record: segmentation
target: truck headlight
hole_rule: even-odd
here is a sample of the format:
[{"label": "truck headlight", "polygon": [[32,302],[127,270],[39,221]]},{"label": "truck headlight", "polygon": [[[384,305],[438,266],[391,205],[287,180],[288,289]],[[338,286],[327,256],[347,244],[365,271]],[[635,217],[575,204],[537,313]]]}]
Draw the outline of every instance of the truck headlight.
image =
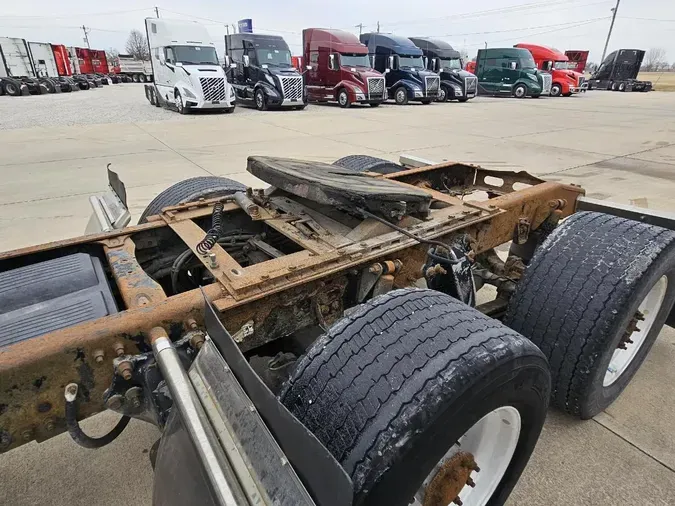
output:
[{"label": "truck headlight", "polygon": [[424,96],[422,91],[415,90],[414,92],[414,96],[417,97],[422,97]]},{"label": "truck headlight", "polygon": [[265,74],[266,80],[273,86],[275,86],[275,82],[274,78],[270,75],[269,74]]},{"label": "truck headlight", "polygon": [[184,91],[186,98],[189,98],[196,99],[196,96],[192,93],[190,89],[186,88],[185,87]]},{"label": "truck headlight", "polygon": [[355,94],[357,102],[358,101],[363,101],[365,100],[365,96],[364,93],[360,92],[357,91]]},{"label": "truck headlight", "polygon": [[463,94],[461,87],[454,85],[453,86],[455,96],[461,97]]},{"label": "truck headlight", "polygon": [[230,91],[230,98],[233,99],[235,98],[235,92],[233,86],[231,86],[229,87]]}]

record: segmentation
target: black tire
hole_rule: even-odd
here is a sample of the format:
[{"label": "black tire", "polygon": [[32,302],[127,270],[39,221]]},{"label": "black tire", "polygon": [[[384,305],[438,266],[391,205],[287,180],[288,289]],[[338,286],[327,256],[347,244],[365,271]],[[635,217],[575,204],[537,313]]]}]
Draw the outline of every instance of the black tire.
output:
[{"label": "black tire", "polygon": [[5,80],[2,84],[5,94],[9,96],[21,96],[21,88],[19,83],[12,81]]},{"label": "black tire", "polygon": [[626,83],[622,82],[618,84],[618,91],[623,92],[627,91],[626,90]]},{"label": "black tire", "polygon": [[56,87],[54,84],[51,80],[46,79],[40,82],[42,83],[40,84],[44,85],[48,92],[48,93],[52,94],[56,93]]},{"label": "black tire", "polygon": [[513,92],[513,96],[520,99],[525,98],[527,95],[527,88],[528,87],[523,84],[519,84],[514,87]]},{"label": "black tire", "polygon": [[430,99],[425,99],[421,100],[421,102],[424,106],[425,105],[431,104],[432,100]]},{"label": "black tire", "polygon": [[562,87],[559,83],[554,83],[551,88],[550,95],[554,97],[558,97],[562,95]]},{"label": "black tire", "polygon": [[338,93],[337,100],[340,107],[344,108],[348,108],[351,106],[351,102],[349,98],[349,94],[345,88],[341,88],[339,92]]},{"label": "black tire", "polygon": [[1,79],[0,81],[0,96],[3,96],[5,93],[3,83]]},{"label": "black tire", "polygon": [[185,104],[179,91],[177,88],[174,92],[174,104],[178,112],[182,115],[186,115],[190,113],[190,107]]},{"label": "black tire", "polygon": [[144,83],[147,81],[146,76],[144,74],[140,74],[139,77],[139,82]]},{"label": "black tire", "polygon": [[611,89],[612,91],[616,91],[617,89],[617,83],[613,82],[611,84]]},{"label": "black tire", "polygon": [[454,92],[451,91],[451,88],[445,85],[441,85],[439,92],[439,95],[437,101],[441,102],[445,102],[449,100],[453,95],[454,97]]},{"label": "black tire", "polygon": [[139,75],[137,74],[133,74],[131,78],[132,78],[132,82],[137,83],[139,82]]},{"label": "black tire", "polygon": [[408,102],[408,95],[407,90],[404,86],[400,86],[395,90],[394,95],[394,99],[396,104],[399,105],[406,105]]},{"label": "black tire", "polygon": [[267,110],[267,101],[264,92],[261,88],[259,88],[255,91],[254,95],[254,99],[256,107],[259,111],[263,111]]},{"label": "black tire", "polygon": [[213,176],[199,176],[178,182],[163,191],[154,198],[148,205],[139,218],[139,224],[147,222],[147,217],[159,214],[163,208],[187,202],[195,201],[201,198],[212,198],[246,190],[246,186],[228,178]]},{"label": "black tire", "polygon": [[147,90],[149,91],[149,101],[152,106],[157,106],[157,99],[156,95],[155,90],[151,88],[151,89]]},{"label": "black tire", "polygon": [[380,106],[382,104],[379,102],[373,102],[375,103],[370,103],[370,107],[371,107],[375,108]]},{"label": "black tire", "polygon": [[545,358],[531,342],[496,321],[444,294],[430,290],[406,289],[393,291],[371,300],[337,323],[312,345],[282,389],[281,400],[298,419],[308,427],[338,460],[354,481],[354,505],[385,506],[406,506],[426,477],[443,456],[465,432],[486,414],[500,407],[511,406],[518,410],[522,424],[514,454],[501,481],[492,495],[489,504],[500,505],[507,499],[532,453],[545,419],[550,385],[550,376]]},{"label": "black tire", "polygon": [[[591,418],[611,404],[623,390],[642,363],[659,333],[675,301],[675,233],[665,229],[601,213],[582,212],[574,215],[555,230],[536,252],[525,272],[510,303],[504,322],[533,341],[549,359],[553,378],[552,403],[567,412],[585,419]],[[644,297],[662,276],[667,276],[667,287],[661,308],[636,355],[612,384],[602,386],[613,354],[624,339],[628,327]]]},{"label": "black tire", "polygon": [[359,172],[369,171],[367,172],[375,172],[381,174],[389,174],[405,170],[404,167],[388,160],[383,159],[367,155],[349,155],[339,159],[331,164]]},{"label": "black tire", "polygon": [[462,98],[457,98],[458,102],[463,103],[467,102],[470,99],[465,97],[464,97]]}]

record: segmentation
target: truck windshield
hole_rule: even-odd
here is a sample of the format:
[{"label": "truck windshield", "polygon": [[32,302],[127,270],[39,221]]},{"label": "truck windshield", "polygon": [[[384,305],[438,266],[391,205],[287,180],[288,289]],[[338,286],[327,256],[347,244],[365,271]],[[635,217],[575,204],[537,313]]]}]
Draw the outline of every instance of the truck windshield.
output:
[{"label": "truck windshield", "polygon": [[371,63],[368,55],[358,54],[352,54],[340,53],[340,64],[347,67],[351,66],[358,67],[364,67],[371,68]]},{"label": "truck windshield", "polygon": [[188,65],[208,64],[219,65],[215,49],[215,48],[207,46],[173,46],[173,50],[175,57],[175,63],[179,62]]},{"label": "truck windshield", "polygon": [[441,70],[462,69],[461,60],[458,58],[440,58],[440,64]]},{"label": "truck windshield", "polygon": [[399,64],[400,68],[408,68],[412,70],[421,70],[425,69],[423,60],[421,56],[405,56],[401,55],[399,58]]},{"label": "truck windshield", "polygon": [[258,49],[256,51],[259,63],[263,64],[286,67],[290,67],[292,65],[290,52],[286,50],[272,49]]},{"label": "truck windshield", "polygon": [[559,70],[574,69],[576,66],[574,62],[564,61],[556,61],[555,60],[553,69]]},{"label": "truck windshield", "polygon": [[523,69],[535,69],[537,68],[534,60],[530,53],[528,56],[521,56],[519,59],[520,67]]}]

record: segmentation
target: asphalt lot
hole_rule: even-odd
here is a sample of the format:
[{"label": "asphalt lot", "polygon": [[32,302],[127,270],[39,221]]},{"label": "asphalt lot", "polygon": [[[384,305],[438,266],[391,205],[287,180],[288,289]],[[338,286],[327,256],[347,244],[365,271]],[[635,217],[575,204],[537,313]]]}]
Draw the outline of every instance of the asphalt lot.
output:
[{"label": "asphalt lot", "polygon": [[[245,172],[246,156],[257,154],[304,158],[329,162],[348,154],[369,154],[395,160],[402,151],[435,160],[459,160],[497,169],[525,170],[546,179],[581,184],[592,197],[675,211],[675,93],[616,93],[596,91],[569,98],[528,100],[480,98],[465,104],[458,103],[342,109],[331,106],[310,106],[304,111],[265,112],[242,109],[231,115],[204,115],[182,116],[153,108],[145,101],[141,86],[121,85],[77,94],[0,99],[0,247],[1,251],[81,234],[90,213],[87,196],[106,188],[105,167],[109,162],[125,182],[135,220],[155,194],[177,180],[200,175],[223,175],[254,186],[261,183]],[[675,330],[664,329],[641,370],[616,403],[593,420],[581,422],[551,410],[535,454],[508,504],[513,505],[597,504],[675,505]],[[15,505],[150,505],[153,478],[146,453],[159,434],[152,426],[135,421],[115,443],[97,451],[83,450],[62,435],[40,445],[33,443],[0,457],[0,503]],[[84,428],[103,434],[115,423],[115,416],[104,414],[87,421]],[[88,125],[74,126],[68,102],[86,111]],[[106,108],[112,103],[120,109],[112,114],[102,108],[101,96]],[[27,114],[37,126],[24,129]]]}]

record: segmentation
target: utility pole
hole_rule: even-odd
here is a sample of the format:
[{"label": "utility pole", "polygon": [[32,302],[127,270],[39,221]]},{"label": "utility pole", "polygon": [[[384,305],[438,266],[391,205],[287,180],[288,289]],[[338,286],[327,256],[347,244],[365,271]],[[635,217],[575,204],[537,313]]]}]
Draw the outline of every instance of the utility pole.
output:
[{"label": "utility pole", "polygon": [[377,33],[380,33],[380,23],[378,20],[377,25]]},{"label": "utility pole", "polygon": [[159,18],[160,18],[159,11],[157,6],[155,6],[156,17]]},{"label": "utility pole", "polygon": [[604,49],[599,63],[602,64],[603,60],[604,61],[608,46],[612,32],[620,2],[620,0],[617,0],[615,7],[611,9],[613,13],[611,22]]},{"label": "utility pole", "polygon": [[362,33],[363,24],[361,23],[357,25],[354,26],[359,28],[359,35],[363,34]]},{"label": "utility pole", "polygon": [[230,32],[229,31],[229,25],[226,24],[225,27],[226,29],[226,33],[229,37]]},{"label": "utility pole", "polygon": [[84,35],[84,40],[87,45],[88,48],[90,48],[90,45],[88,37],[88,32],[89,34],[91,30],[89,28],[89,30],[83,25],[82,27]]}]

